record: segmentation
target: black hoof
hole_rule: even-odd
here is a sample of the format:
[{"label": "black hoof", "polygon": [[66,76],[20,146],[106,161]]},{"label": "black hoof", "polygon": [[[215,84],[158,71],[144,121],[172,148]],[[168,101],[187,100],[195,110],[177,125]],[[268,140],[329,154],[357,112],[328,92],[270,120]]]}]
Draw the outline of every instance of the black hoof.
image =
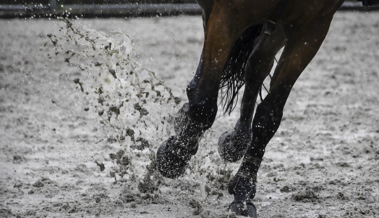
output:
[{"label": "black hoof", "polygon": [[245,136],[236,136],[235,132],[229,133],[230,132],[225,132],[220,136],[218,144],[218,150],[221,157],[223,159],[230,162],[235,162],[241,159],[244,155],[249,142],[250,142],[250,138]]},{"label": "black hoof", "polygon": [[235,201],[233,201],[229,207],[229,209],[230,211],[235,213],[236,215],[249,217],[256,218],[257,218],[257,214],[255,205],[249,201],[245,202]]},{"label": "black hoof", "polygon": [[156,160],[157,160],[158,171],[165,177],[173,179],[183,175],[186,169],[188,163],[192,155],[194,155],[197,151],[197,145],[192,149],[178,148],[178,146],[175,147],[175,143],[177,143],[176,137],[170,137],[168,140],[162,143],[157,152]]}]

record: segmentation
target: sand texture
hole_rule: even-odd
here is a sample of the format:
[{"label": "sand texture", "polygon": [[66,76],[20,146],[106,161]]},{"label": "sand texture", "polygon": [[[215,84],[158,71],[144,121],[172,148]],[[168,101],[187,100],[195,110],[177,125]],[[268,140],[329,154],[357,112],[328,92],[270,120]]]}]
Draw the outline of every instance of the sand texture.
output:
[{"label": "sand texture", "polygon": [[[203,43],[203,34],[201,16],[182,16],[178,17],[119,19],[80,19],[74,22],[76,28],[93,37],[103,32],[103,42],[111,42],[111,48],[91,50],[91,41],[87,37],[67,38],[69,30],[63,21],[42,19],[0,20],[0,217],[197,217],[236,217],[226,210],[233,198],[226,190],[229,179],[238,169],[240,163],[226,163],[220,159],[217,150],[218,137],[224,132],[233,128],[238,118],[239,106],[229,117],[219,113],[215,124],[205,135],[184,176],[174,180],[164,178],[155,171],[154,155],[159,145],[173,133],[172,118],[186,100],[185,88],[196,70]],[[268,146],[258,176],[258,190],[254,201],[260,217],[379,217],[379,13],[369,13],[337,12],[328,35],[318,54],[296,83],[284,111],[284,118],[280,128]]]}]

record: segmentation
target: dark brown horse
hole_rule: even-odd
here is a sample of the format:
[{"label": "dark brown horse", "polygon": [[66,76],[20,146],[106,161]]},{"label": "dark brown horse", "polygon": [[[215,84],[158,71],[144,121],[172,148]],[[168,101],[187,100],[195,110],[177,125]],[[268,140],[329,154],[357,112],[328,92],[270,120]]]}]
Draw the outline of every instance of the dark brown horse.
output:
[{"label": "dark brown horse", "polygon": [[[227,89],[222,97],[225,111],[231,112],[235,105],[239,89],[245,85],[239,120],[233,131],[224,133],[219,140],[219,153],[223,159],[234,162],[243,158],[242,164],[236,174],[229,183],[228,188],[229,193],[234,195],[234,200],[230,205],[229,209],[239,215],[256,217],[256,209],[251,200],[256,194],[257,173],[267,145],[279,127],[283,114],[283,109],[293,86],[300,75],[318,51],[329,29],[333,16],[345,0],[197,0],[204,12],[203,16],[205,35],[204,47],[196,74],[186,89],[189,101],[179,112],[175,127],[176,135],[171,137],[161,145],[157,153],[158,169],[163,176],[170,178],[175,178],[183,174],[192,155],[196,154],[198,147],[198,141],[205,131],[212,126],[216,116],[218,93],[221,88]],[[264,80],[272,69],[275,57],[279,50],[284,47],[270,83],[269,93],[257,107],[254,118],[253,116],[255,103]]]}]

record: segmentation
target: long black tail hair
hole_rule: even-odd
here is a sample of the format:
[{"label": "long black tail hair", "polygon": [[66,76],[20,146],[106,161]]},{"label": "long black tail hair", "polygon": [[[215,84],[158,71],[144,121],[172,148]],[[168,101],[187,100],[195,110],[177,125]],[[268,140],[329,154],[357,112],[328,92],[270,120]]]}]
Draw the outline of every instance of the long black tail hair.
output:
[{"label": "long black tail hair", "polygon": [[262,25],[254,25],[245,30],[235,43],[226,63],[221,80],[220,86],[221,98],[221,103],[223,107],[225,113],[229,114],[235,109],[238,99],[238,93],[240,89],[244,86],[245,82],[245,70],[248,59],[254,48],[254,44],[255,40],[260,34],[262,29]]}]

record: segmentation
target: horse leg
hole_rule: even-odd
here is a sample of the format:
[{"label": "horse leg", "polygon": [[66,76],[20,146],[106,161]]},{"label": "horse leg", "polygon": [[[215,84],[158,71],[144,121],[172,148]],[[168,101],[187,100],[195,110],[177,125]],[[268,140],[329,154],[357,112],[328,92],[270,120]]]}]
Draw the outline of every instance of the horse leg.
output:
[{"label": "horse leg", "polygon": [[297,79],[305,68],[309,63],[317,52],[327,34],[332,16],[328,16],[317,20],[308,25],[307,29],[302,29],[292,32],[287,32],[288,40],[270,84],[270,92],[258,106],[254,117],[252,129],[253,135],[251,142],[246,152],[241,165],[237,173],[231,180],[228,187],[229,193],[234,195],[234,200],[230,206],[230,210],[238,214],[252,217],[256,217],[256,210],[250,199],[254,197],[256,192],[257,173],[267,145],[279,127],[282,117],[285,104],[292,88]]},{"label": "horse leg", "polygon": [[176,127],[176,135],[171,137],[161,145],[157,152],[157,161],[158,169],[163,176],[170,178],[176,178],[184,173],[186,166],[190,159],[197,151],[199,139],[206,130],[211,127],[215,119],[217,111],[217,99],[222,73],[229,53],[241,30],[244,29],[243,22],[234,21],[235,16],[229,8],[222,5],[216,5],[209,16],[207,24],[205,25],[205,39],[203,51],[199,65],[196,74],[190,83],[187,88],[187,94],[189,101],[180,111],[180,121]]},{"label": "horse leg", "polygon": [[[191,81],[186,90],[189,103],[185,103],[179,111],[175,119],[174,126],[176,135],[171,137],[166,141],[162,143],[157,152],[157,164],[159,172],[164,176],[168,178],[176,178],[183,174],[191,157],[197,153],[199,141],[205,131],[213,125],[217,111],[217,105],[206,104],[204,99],[202,103],[201,111],[197,110],[195,114],[193,108],[191,110],[191,105],[193,106],[193,101],[194,97],[210,99],[217,98],[217,92],[212,94],[208,92],[209,97],[203,97],[204,92],[200,90],[194,95],[193,92],[202,78],[202,71],[203,55],[202,53],[197,70],[194,77]],[[199,114],[201,115],[202,119],[197,119]]]},{"label": "horse leg", "polygon": [[277,26],[274,31],[270,35],[266,34],[266,29],[269,28],[267,24],[263,26],[263,30],[247,62],[245,70],[245,89],[241,104],[240,117],[233,131],[224,133],[219,137],[218,150],[220,155],[225,161],[235,162],[242,158],[246,151],[246,149],[251,140],[252,132],[252,118],[258,93],[262,85],[263,81],[268,75],[272,68],[276,53],[282,48],[285,42],[285,38],[281,26]]}]

